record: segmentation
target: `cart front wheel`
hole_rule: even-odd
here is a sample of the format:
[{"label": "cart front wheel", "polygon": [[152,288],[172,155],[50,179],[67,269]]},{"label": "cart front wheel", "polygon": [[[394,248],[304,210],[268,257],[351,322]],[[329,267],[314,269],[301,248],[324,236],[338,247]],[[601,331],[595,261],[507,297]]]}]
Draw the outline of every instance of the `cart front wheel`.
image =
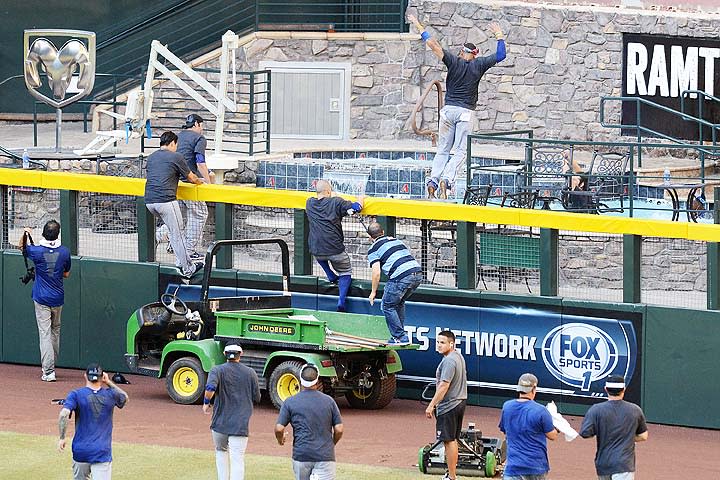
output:
[{"label": "cart front wheel", "polygon": [[198,359],[193,357],[183,357],[173,362],[168,370],[166,380],[166,387],[169,395],[176,403],[183,404],[199,404],[203,396],[207,378],[207,375]]}]

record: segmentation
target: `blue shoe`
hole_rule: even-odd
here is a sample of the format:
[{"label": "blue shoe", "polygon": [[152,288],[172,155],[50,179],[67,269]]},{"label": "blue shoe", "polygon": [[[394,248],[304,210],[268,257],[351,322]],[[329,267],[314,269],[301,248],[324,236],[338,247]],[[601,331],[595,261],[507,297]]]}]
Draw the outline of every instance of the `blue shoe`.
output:
[{"label": "blue shoe", "polygon": [[410,343],[409,339],[407,336],[403,336],[405,337],[399,339],[393,337],[388,340],[387,345],[396,346],[409,345]]},{"label": "blue shoe", "polygon": [[435,181],[431,179],[430,181],[429,179],[426,185],[427,187],[428,199],[432,199],[436,198],[436,192],[438,189],[438,185]]}]

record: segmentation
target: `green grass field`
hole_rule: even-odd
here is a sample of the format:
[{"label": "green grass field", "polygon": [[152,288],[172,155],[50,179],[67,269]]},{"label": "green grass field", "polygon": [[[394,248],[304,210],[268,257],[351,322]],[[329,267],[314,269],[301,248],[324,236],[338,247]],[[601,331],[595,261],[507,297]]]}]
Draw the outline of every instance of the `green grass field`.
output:
[{"label": "green grass field", "polygon": [[[173,478],[195,480],[216,479],[214,452],[213,451],[113,442],[113,480],[148,480]],[[44,480],[66,480],[72,477],[70,442],[63,453],[56,451],[57,437],[20,434],[0,431],[0,480],[25,480],[29,478],[40,478]],[[292,480],[290,457],[246,455],[246,479]],[[383,479],[404,480],[433,478],[411,470],[395,469],[348,464],[338,464],[337,478],[345,480],[378,480]]]}]

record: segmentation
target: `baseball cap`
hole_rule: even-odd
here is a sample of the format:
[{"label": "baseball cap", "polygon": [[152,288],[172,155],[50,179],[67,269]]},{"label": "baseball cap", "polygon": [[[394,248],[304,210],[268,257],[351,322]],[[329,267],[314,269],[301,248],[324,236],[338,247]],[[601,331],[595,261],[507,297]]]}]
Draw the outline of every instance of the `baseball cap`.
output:
[{"label": "baseball cap", "polygon": [[[303,387],[308,388],[313,386],[317,384],[320,378],[319,374],[319,370],[316,365],[307,363],[309,364],[302,365],[301,369],[300,382]],[[306,376],[315,379],[311,380],[305,378]],[[309,373],[314,370],[315,374]]]},{"label": "baseball cap", "polygon": [[605,387],[609,389],[618,390],[624,389],[626,385],[625,384],[625,380],[623,376],[619,375],[609,375],[606,380]]},{"label": "baseball cap", "polygon": [[538,380],[536,376],[530,373],[526,373],[521,375],[518,381],[517,390],[518,392],[527,393],[531,392],[533,388],[537,387],[538,383]]},{"label": "baseball cap", "polygon": [[186,117],[185,123],[182,128],[192,128],[196,122],[201,123],[205,122],[204,121],[203,119],[200,115],[196,114],[191,114]]},{"label": "baseball cap", "polygon": [[101,379],[103,374],[103,370],[99,363],[90,363],[86,369],[86,374],[88,381],[95,382]]},{"label": "baseball cap", "polygon": [[224,353],[227,359],[234,359],[238,358],[244,352],[241,346],[235,343],[228,343],[224,349]]}]

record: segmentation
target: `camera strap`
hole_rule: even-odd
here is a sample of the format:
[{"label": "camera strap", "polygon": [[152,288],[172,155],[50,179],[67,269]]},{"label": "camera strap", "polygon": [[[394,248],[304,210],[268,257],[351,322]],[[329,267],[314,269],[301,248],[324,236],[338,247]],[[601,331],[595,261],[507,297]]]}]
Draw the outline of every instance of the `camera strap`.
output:
[{"label": "camera strap", "polygon": [[[28,258],[26,250],[26,248],[23,248],[22,251],[24,262],[27,271],[31,268],[30,267],[28,263]],[[25,236],[27,237],[25,242],[24,245],[27,246],[27,241],[31,245],[35,245],[32,238],[31,234],[29,232],[25,232]]]}]

